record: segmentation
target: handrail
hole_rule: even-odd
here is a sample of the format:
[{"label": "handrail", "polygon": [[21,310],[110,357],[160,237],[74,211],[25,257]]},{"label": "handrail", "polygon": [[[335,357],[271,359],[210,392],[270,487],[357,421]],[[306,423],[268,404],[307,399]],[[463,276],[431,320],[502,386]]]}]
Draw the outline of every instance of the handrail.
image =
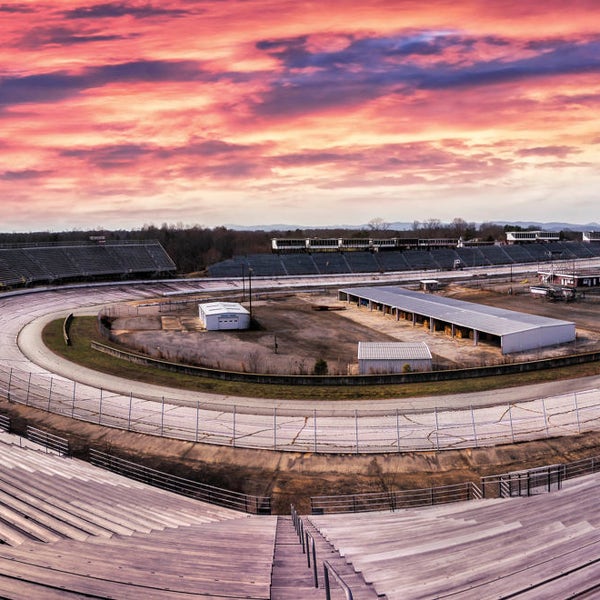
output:
[{"label": "handrail", "polygon": [[[302,519],[298,514],[293,504],[291,506],[291,512],[292,522],[302,547],[302,552],[307,555],[307,566],[313,570],[313,579],[315,588],[319,588],[316,554],[316,545],[314,537],[310,532],[306,530]],[[311,552],[312,554],[312,564],[311,561]]]},{"label": "handrail", "polygon": [[26,437],[32,441],[49,449],[59,453],[60,454],[68,456],[69,454],[69,443],[68,439],[60,437],[45,431],[33,427],[28,425],[26,429]]},{"label": "handrail", "polygon": [[209,485],[163,472],[91,448],[89,452],[89,459],[92,464],[159,488],[221,506],[253,514],[271,514],[271,498],[267,496],[254,496]]},{"label": "handrail", "polygon": [[342,578],[329,561],[325,560],[323,561],[324,575],[325,588],[326,596],[326,600],[331,600],[331,593],[330,588],[329,573],[331,572],[332,575],[344,592],[346,596],[346,600],[353,600],[353,595],[351,590],[349,586],[344,582]]},{"label": "handrail", "polygon": [[394,511],[400,509],[462,501],[481,497],[481,492],[477,486],[471,482],[465,482],[458,484],[409,490],[393,490],[382,492],[374,492],[329,496],[319,496],[311,497],[311,514],[322,514],[326,512],[362,512],[382,510]]},{"label": "handrail", "polygon": [[[317,588],[319,587],[316,555],[316,545],[315,540],[313,536],[309,531],[305,530],[306,545],[307,565],[311,569],[311,552],[312,554],[312,563],[313,577],[314,587]],[[311,542],[310,547],[310,552],[309,549],[309,537]]]},{"label": "handrail", "polygon": [[11,429],[11,421],[9,416],[2,414],[0,414],[0,429],[8,433],[10,433]]}]

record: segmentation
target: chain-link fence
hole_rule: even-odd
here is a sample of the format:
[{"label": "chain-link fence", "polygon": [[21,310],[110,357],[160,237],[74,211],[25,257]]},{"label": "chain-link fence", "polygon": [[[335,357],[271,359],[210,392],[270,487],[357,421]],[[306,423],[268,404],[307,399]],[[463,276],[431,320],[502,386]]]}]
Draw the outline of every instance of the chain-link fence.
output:
[{"label": "chain-link fence", "polygon": [[259,405],[253,406],[204,402],[199,394],[196,402],[165,398],[155,401],[81,384],[61,377],[41,375],[0,365],[0,395],[11,401],[75,419],[110,427],[170,438],[237,447],[320,453],[378,453],[483,447],[557,436],[572,435],[599,429],[600,391],[596,389],[502,405],[456,409],[438,408],[421,412],[405,412],[401,408],[327,409],[308,408],[304,409]]}]

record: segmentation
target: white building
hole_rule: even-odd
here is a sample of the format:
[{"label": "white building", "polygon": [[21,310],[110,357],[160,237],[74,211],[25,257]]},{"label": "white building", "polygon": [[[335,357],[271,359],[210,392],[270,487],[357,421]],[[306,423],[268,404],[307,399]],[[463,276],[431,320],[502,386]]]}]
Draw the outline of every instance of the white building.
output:
[{"label": "white building", "polygon": [[549,346],[572,342],[576,337],[575,323],[571,322],[482,305],[426,293],[413,291],[397,286],[344,288],[338,291],[339,299],[351,303],[395,317],[396,320],[405,319],[416,325],[427,327],[431,333],[438,331],[446,331],[453,337],[471,337],[475,345],[484,340],[499,345],[503,354],[537,349]]},{"label": "white building", "polygon": [[408,371],[423,371],[432,369],[432,356],[428,346],[424,343],[380,342],[358,342],[358,349],[359,374],[392,373],[400,373]]},{"label": "white building", "polygon": [[199,317],[203,326],[208,330],[231,330],[248,329],[250,325],[250,313],[240,303],[224,302],[199,303]]}]

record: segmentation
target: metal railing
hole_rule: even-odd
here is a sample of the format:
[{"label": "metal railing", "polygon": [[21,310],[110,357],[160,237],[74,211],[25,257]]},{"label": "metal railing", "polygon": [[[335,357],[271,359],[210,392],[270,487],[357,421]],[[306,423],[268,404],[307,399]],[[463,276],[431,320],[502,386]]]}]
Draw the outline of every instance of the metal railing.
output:
[{"label": "metal railing", "polygon": [[316,545],[314,537],[310,532],[306,530],[304,523],[302,519],[297,512],[293,504],[291,507],[291,512],[292,522],[301,544],[303,554],[306,554],[307,558],[307,567],[312,570],[314,587],[319,588],[317,561],[316,554]]},{"label": "metal railing", "polygon": [[320,453],[350,453],[361,454],[486,447],[556,436],[573,435],[600,429],[600,390],[579,391],[554,397],[479,408],[414,410],[406,413],[398,408],[373,408],[325,410],[266,406],[252,406],[196,401],[183,406],[181,400],[165,398],[158,401],[128,394],[116,393],[66,380],[61,377],[43,375],[0,365],[0,394],[15,402],[95,424],[169,438],[237,447]]},{"label": "metal railing", "polygon": [[223,489],[159,471],[94,449],[90,449],[89,459],[92,464],[123,475],[129,478],[182,495],[213,504],[252,514],[271,514],[271,498],[267,496],[255,496]]},{"label": "metal railing", "polygon": [[568,463],[550,465],[512,472],[481,477],[479,484],[472,482],[413,490],[400,490],[377,493],[368,493],[332,496],[319,496],[311,497],[311,512],[315,515],[330,513],[362,512],[394,510],[489,498],[505,498],[519,496],[528,496],[560,490],[565,480],[594,473],[600,472],[600,457],[592,457]]},{"label": "metal railing", "polygon": [[397,510],[410,508],[465,501],[482,497],[478,486],[472,481],[458,484],[411,490],[398,490],[382,492],[328,496],[319,496],[311,497],[311,513],[316,514]]},{"label": "metal railing", "polygon": [[331,600],[330,581],[330,572],[338,584],[344,592],[347,600],[353,600],[353,596],[352,592],[350,588],[344,581],[340,575],[331,564],[329,561],[325,560],[323,562],[325,591],[326,595],[326,600]]},{"label": "metal railing", "polygon": [[6,415],[0,414],[0,429],[8,433],[10,433],[11,429],[11,423],[10,419],[11,418]]},{"label": "metal railing", "polygon": [[49,450],[53,451],[65,456],[69,456],[70,452],[69,446],[69,442],[67,439],[36,428],[31,426],[27,426],[26,431],[26,438],[42,446]]}]

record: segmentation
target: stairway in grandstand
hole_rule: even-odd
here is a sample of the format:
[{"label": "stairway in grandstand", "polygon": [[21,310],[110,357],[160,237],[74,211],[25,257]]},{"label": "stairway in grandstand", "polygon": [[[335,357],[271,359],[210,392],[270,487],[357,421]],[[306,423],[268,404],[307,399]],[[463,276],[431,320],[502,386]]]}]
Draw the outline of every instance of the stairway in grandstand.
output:
[{"label": "stairway in grandstand", "polygon": [[[564,481],[564,489],[528,497],[475,500],[382,512],[281,517],[250,515],[167,492],[71,458],[24,446],[29,441],[0,432],[0,598],[40,598],[54,600],[85,597],[131,599],[201,599],[307,600],[325,598],[323,566],[326,562],[352,591],[353,600],[451,598],[464,600],[486,598],[593,598],[600,594],[600,475],[595,473]],[[331,600],[341,600],[347,596],[331,575]]]}]

